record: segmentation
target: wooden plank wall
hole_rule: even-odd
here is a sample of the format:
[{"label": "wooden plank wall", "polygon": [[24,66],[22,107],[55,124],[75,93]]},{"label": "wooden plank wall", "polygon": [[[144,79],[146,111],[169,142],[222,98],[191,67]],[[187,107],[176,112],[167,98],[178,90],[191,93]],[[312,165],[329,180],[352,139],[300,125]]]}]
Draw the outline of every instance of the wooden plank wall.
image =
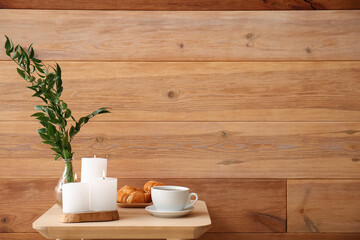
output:
[{"label": "wooden plank wall", "polygon": [[[360,10],[360,2],[356,0],[335,1],[315,0],[310,1],[248,0],[146,1],[142,0],[124,1],[107,0],[61,1],[18,1],[0,0],[0,36],[6,35],[26,46],[33,42],[39,58],[51,63],[57,62],[62,66],[65,90],[63,95],[74,113],[80,116],[105,105],[112,108],[112,114],[97,117],[83,129],[74,142],[76,172],[80,173],[80,158],[95,154],[109,159],[109,175],[119,178],[119,185],[132,184],[140,186],[149,179],[157,179],[166,183],[188,186],[207,202],[214,227],[200,239],[249,240],[271,239],[302,240],[308,239],[351,240],[360,239]],[[31,223],[54,203],[53,189],[64,167],[60,161],[53,163],[50,150],[42,144],[36,132],[39,124],[29,117],[38,101],[31,98],[25,83],[17,76],[16,67],[1,49],[0,56],[0,239],[44,239],[31,228]],[[299,10],[332,9],[332,11],[288,11]],[[281,11],[238,11],[234,10],[285,10]],[[91,11],[87,10],[124,10],[120,11]],[[136,11],[132,10],[168,10],[164,11]]]}]

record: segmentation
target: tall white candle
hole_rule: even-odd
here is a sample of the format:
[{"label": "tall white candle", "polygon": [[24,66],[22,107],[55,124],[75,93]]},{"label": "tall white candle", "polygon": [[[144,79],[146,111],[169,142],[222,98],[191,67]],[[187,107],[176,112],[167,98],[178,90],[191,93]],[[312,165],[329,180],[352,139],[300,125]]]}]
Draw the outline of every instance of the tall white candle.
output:
[{"label": "tall white candle", "polygon": [[90,209],[93,211],[112,211],[117,209],[117,178],[98,178],[91,181],[90,186],[90,195],[91,199],[90,204]]},{"label": "tall white candle", "polygon": [[75,213],[86,212],[90,210],[89,195],[89,184],[87,183],[80,183],[82,182],[76,183],[77,182],[73,183],[68,183],[64,184],[62,189],[63,209],[63,213]]},{"label": "tall white candle", "polygon": [[93,157],[95,158],[82,158],[81,169],[81,182],[90,182],[94,179],[102,177],[103,172],[107,173],[107,159],[103,158],[99,158]]}]

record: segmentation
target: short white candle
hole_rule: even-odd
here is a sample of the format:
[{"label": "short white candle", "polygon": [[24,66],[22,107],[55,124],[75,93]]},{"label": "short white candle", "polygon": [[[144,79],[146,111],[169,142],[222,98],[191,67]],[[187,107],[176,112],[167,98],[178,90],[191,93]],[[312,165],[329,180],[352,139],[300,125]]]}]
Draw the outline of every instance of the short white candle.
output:
[{"label": "short white candle", "polygon": [[102,177],[103,172],[107,173],[107,159],[103,158],[96,158],[96,156],[93,157],[95,158],[82,158],[81,169],[81,182],[90,182],[94,179]]},{"label": "short white candle", "polygon": [[117,178],[98,178],[93,180],[90,184],[90,195],[91,199],[90,204],[90,209],[93,211],[110,211],[117,210]]},{"label": "short white candle", "polygon": [[63,209],[63,213],[77,213],[86,212],[90,210],[89,195],[89,184],[87,183],[80,183],[82,182],[76,183],[77,182],[73,183],[67,183],[63,185],[62,189]]}]

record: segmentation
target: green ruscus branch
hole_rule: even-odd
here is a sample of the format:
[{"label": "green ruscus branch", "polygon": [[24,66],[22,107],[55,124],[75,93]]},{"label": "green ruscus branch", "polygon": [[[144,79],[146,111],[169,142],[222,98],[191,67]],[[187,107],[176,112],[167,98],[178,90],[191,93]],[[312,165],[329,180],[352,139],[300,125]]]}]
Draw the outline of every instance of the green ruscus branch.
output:
[{"label": "green ruscus branch", "polygon": [[[36,92],[31,96],[40,98],[45,104],[33,107],[39,111],[31,116],[39,120],[42,127],[37,131],[42,139],[44,144],[48,144],[55,153],[55,161],[60,157],[64,159],[72,159],[73,155],[71,147],[71,142],[74,137],[89,120],[96,115],[111,112],[105,107],[101,108],[88,115],[76,120],[68,106],[64,101],[60,99],[63,90],[61,74],[61,68],[57,63],[55,67],[44,65],[42,61],[34,57],[35,53],[32,45],[26,50],[19,45],[15,46],[9,38],[5,35],[6,39],[5,45],[6,53],[14,62],[18,64],[17,72],[23,79],[30,83],[30,86],[26,87]],[[68,120],[74,120],[75,125],[68,126]]]}]

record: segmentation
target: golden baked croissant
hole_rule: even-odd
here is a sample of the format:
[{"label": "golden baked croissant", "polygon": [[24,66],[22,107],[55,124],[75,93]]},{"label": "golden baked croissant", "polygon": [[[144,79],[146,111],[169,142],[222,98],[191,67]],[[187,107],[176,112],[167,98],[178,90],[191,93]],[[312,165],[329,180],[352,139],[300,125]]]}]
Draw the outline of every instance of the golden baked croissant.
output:
[{"label": "golden baked croissant", "polygon": [[149,182],[145,183],[144,187],[144,191],[150,193],[151,193],[151,188],[155,186],[162,186],[166,185],[162,183],[157,181],[147,181]]},{"label": "golden baked croissant", "polygon": [[149,203],[152,201],[151,196],[151,188],[154,186],[161,186],[165,184],[155,181],[149,181],[144,185],[144,189],[141,189],[126,185],[119,189],[117,193],[117,201],[121,203]]},{"label": "golden baked croissant", "polygon": [[117,201],[121,203],[147,203],[151,202],[151,197],[150,193],[146,193],[143,189],[135,188],[127,185],[123,187],[117,192]]}]

